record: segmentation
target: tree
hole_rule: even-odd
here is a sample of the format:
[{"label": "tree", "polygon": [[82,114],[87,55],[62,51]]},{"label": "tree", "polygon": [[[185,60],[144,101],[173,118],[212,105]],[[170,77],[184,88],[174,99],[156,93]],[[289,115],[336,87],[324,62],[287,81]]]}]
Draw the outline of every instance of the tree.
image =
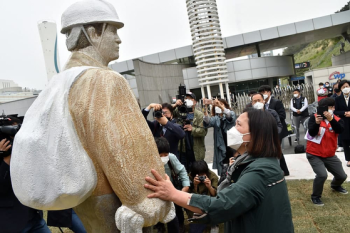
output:
[{"label": "tree", "polygon": [[349,6],[350,2],[349,0],[346,5],[343,6],[345,7],[343,7],[338,11],[334,13],[337,13],[349,10]]}]

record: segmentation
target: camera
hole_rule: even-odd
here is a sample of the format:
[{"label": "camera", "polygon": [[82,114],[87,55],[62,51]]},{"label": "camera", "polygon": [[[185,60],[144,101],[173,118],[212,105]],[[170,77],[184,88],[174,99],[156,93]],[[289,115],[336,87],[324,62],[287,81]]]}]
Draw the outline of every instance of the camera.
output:
[{"label": "camera", "polygon": [[201,183],[205,183],[204,182],[206,178],[205,174],[204,176],[199,176],[198,178]]},{"label": "camera", "polygon": [[[186,105],[186,86],[183,86],[180,84],[178,92],[180,94],[176,96],[176,99],[180,99],[182,103],[182,105],[180,106],[178,106],[178,111],[181,119],[185,121],[187,117],[188,113],[192,111],[192,108],[188,108]],[[190,124],[190,122],[184,122],[184,124]]]},{"label": "camera", "polygon": [[157,118],[161,118],[163,115],[162,110],[157,110],[159,111],[154,111],[154,117]]},{"label": "camera", "polygon": [[[10,144],[8,145],[12,145],[13,143],[13,139],[16,134],[20,129],[21,128],[21,124],[13,125],[11,125],[15,122],[11,120],[11,118],[3,114],[3,115],[0,116],[0,140],[1,140],[5,139],[10,141]],[[12,150],[12,146],[8,151],[0,151],[0,158],[2,158],[6,157],[10,155]]]}]

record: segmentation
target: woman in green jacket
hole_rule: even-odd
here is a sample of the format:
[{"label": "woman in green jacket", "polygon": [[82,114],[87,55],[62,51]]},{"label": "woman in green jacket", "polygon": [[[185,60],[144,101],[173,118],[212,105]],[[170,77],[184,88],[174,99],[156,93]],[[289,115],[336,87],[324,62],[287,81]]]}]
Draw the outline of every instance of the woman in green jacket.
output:
[{"label": "woman in green jacket", "polygon": [[[278,162],[281,152],[276,122],[272,115],[267,112],[253,109],[249,109],[248,111],[240,115],[236,122],[236,126],[228,132],[228,145],[237,150],[243,159],[246,165],[242,171],[238,171],[236,166],[240,159],[236,159],[235,163],[232,165],[237,171],[233,171],[230,181],[231,183],[227,185],[219,191],[216,197],[212,197],[186,193],[176,190],[172,185],[168,177],[164,180],[155,170],[151,170],[156,179],[147,177],[145,187],[153,191],[148,197],[151,198],[158,198],[171,201],[198,214],[198,216],[192,219],[193,222],[213,224],[225,223],[225,233],[233,232],[290,233],[294,232],[291,209],[288,194],[286,183]],[[231,166],[229,170],[235,170]]]}]

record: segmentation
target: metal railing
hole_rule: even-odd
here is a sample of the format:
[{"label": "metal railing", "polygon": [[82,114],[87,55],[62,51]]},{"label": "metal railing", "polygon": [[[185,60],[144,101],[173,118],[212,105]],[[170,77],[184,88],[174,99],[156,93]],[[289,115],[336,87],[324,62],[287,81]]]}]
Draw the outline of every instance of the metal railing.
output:
[{"label": "metal railing", "polygon": [[[298,86],[285,86],[287,87],[282,87],[278,89],[276,87],[272,90],[274,98],[279,99],[283,104],[286,110],[290,108],[290,102],[293,97],[293,91],[298,88],[297,87]],[[241,94],[237,94],[237,95],[233,97],[233,100],[231,106],[232,110],[238,115],[240,115],[249,103],[251,102],[249,98],[248,93],[243,93]],[[300,85],[298,89],[299,89],[302,95],[303,96],[307,98],[309,104],[311,104],[315,102],[314,91],[313,85],[311,84],[303,84],[301,85]]]}]

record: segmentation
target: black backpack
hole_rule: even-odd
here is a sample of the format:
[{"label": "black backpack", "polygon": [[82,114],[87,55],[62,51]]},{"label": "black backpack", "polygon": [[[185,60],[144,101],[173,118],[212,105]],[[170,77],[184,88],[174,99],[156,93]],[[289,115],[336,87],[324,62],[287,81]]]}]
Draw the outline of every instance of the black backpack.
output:
[{"label": "black backpack", "polygon": [[299,145],[295,146],[294,150],[295,154],[304,153],[305,153],[305,149],[304,145]]}]

